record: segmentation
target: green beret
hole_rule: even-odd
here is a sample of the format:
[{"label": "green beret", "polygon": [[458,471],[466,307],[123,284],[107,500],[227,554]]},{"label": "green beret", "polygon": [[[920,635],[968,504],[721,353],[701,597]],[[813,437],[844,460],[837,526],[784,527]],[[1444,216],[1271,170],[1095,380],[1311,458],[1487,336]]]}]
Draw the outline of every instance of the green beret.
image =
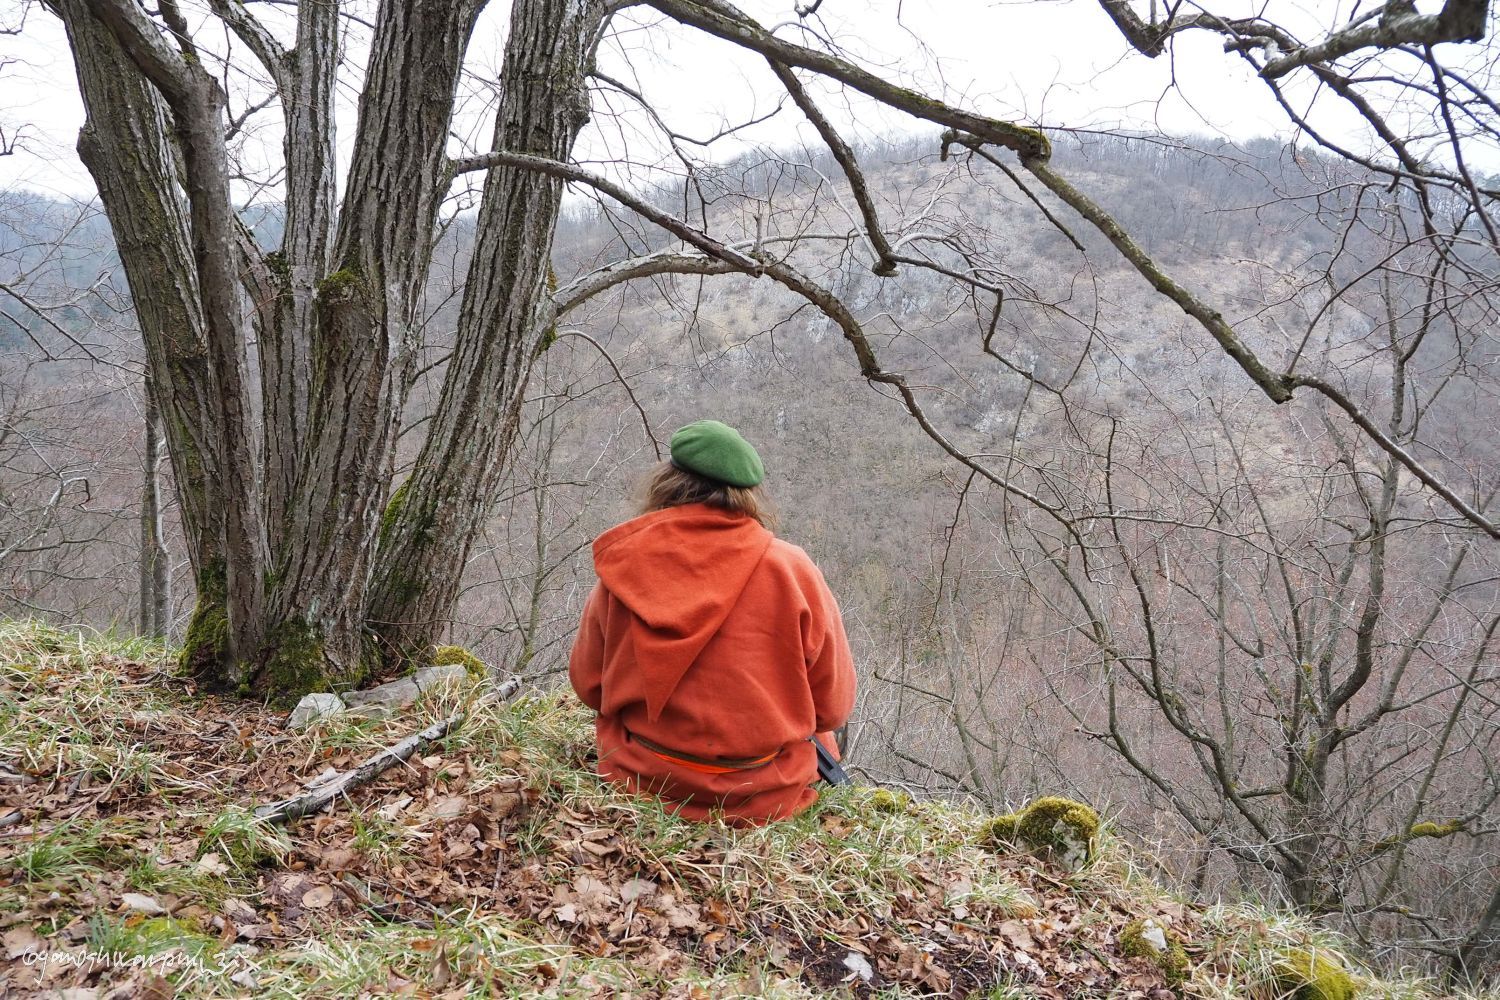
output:
[{"label": "green beret", "polygon": [[763,463],[756,451],[734,428],[715,420],[697,420],[677,430],[670,439],[670,453],[673,464],[680,468],[738,487],[753,487],[762,482],[764,475]]}]

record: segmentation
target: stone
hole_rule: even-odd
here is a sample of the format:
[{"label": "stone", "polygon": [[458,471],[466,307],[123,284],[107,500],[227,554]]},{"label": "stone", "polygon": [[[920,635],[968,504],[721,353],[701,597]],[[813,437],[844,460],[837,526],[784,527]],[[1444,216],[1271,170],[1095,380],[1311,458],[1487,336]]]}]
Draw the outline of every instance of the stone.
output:
[{"label": "stone", "polygon": [[347,707],[345,701],[334,693],[312,693],[303,697],[288,717],[285,728],[289,730],[298,731],[305,729],[315,721],[343,713]]},{"label": "stone", "polygon": [[456,685],[468,680],[469,672],[463,664],[446,664],[424,668],[415,672],[412,678],[422,691],[445,685]]},{"label": "stone", "polygon": [[345,692],[345,699],[350,708],[358,710],[363,714],[379,714],[378,709],[394,710],[413,703],[420,695],[421,691],[413,678],[407,677],[382,684],[366,690]]},{"label": "stone", "polygon": [[364,691],[352,691],[345,694],[344,699],[348,706],[366,715],[377,715],[407,706],[418,700],[423,693],[434,688],[462,683],[469,676],[464,666],[459,664],[428,667],[417,671],[413,675],[385,683]]}]

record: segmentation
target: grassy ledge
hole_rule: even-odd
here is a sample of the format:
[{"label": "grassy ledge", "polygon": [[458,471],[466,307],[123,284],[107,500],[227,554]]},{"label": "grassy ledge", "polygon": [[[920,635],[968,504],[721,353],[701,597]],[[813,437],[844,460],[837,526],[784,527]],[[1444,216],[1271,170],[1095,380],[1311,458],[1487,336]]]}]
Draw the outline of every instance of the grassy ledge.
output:
[{"label": "grassy ledge", "polygon": [[[619,794],[593,776],[591,720],[570,696],[539,693],[507,705],[480,707],[442,744],[354,792],[333,811],[280,829],[256,821],[251,806],[292,793],[327,768],[343,768],[460,706],[480,688],[445,692],[392,720],[331,719],[298,735],[281,731],[282,714],[242,701],[197,697],[177,674],[173,650],[139,641],[9,620],[0,624],[0,996],[161,996],[730,997],[1175,997],[1321,1000],[1337,994],[1294,981],[1296,969],[1339,970],[1357,997],[1439,997],[1428,982],[1380,980],[1361,969],[1345,944],[1288,915],[1237,907],[1204,908],[1172,896],[1142,874],[1128,849],[1102,828],[1091,861],[1075,871],[1049,865],[989,837],[995,817],[872,788],[833,789],[797,820],[748,831],[681,822],[656,805]],[[1175,945],[1165,961],[1151,951],[1156,928]]]}]

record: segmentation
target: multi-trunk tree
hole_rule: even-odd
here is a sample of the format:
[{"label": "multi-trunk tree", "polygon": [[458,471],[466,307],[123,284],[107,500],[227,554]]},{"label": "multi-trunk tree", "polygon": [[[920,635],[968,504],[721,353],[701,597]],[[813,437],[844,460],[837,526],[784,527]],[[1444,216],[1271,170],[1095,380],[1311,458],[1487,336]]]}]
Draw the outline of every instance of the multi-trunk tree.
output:
[{"label": "multi-trunk tree", "polygon": [[[112,222],[138,313],[176,481],[199,596],[183,655],[207,685],[290,694],[329,682],[348,684],[383,664],[422,654],[450,617],[468,552],[488,513],[507,456],[530,366],[559,315],[595,293],[629,279],[667,273],[741,273],[776,282],[828,317],[844,336],[863,376],[892,390],[932,439],[976,474],[1053,515],[1053,505],[988,462],[964,453],[923,410],[920,390],[881,364],[856,308],[796,266],[797,233],[712,234],[707,211],[683,219],[601,175],[570,164],[571,148],[588,119],[595,53],[613,18],[637,6],[764,58],[770,76],[826,144],[845,177],[852,224],[843,240],[883,280],[903,269],[925,269],[1002,308],[1006,278],[966,267],[949,245],[891,239],[853,151],[803,83],[811,76],[942,127],[941,152],[1017,176],[1012,163],[1053,196],[1050,212],[1073,211],[1165,297],[1180,306],[1267,396],[1280,402],[1305,389],[1327,397],[1387,454],[1479,531],[1500,538],[1492,517],[1421,454],[1393,439],[1340,386],[1265,357],[1211,303],[1172,278],[1107,212],[1055,169],[1044,133],[935,99],[759,22],[722,0],[513,0],[490,151],[457,160],[447,153],[465,54],[484,0],[387,0],[356,13],[373,33],[359,85],[358,118],[340,183],[335,88],[351,84],[341,61],[342,24],[355,13],[336,0],[300,4],[279,34],[241,0],[210,0],[211,18],[234,36],[229,58],[254,60],[281,109],[284,238],[267,252],[238,216],[231,143],[244,118],[229,115],[222,60],[172,0],[150,14],[133,0],[47,0],[67,28],[88,119],[78,144]],[[1340,68],[1340,61],[1415,48],[1433,64],[1439,108],[1471,107],[1445,96],[1473,83],[1442,70],[1430,47],[1483,36],[1488,3],[1449,0],[1436,15],[1419,15],[1395,0],[1309,42],[1262,18],[1230,19],[1199,11],[1144,18],[1122,0],[1100,0],[1131,46],[1154,57],[1185,31],[1215,31],[1277,91],[1289,75],[1306,73],[1364,114],[1373,83]],[[430,269],[441,203],[458,173],[485,171],[471,258],[440,393],[409,477],[393,491],[394,455],[420,343],[419,309]],[[564,184],[571,181],[611,198],[681,242],[583,274],[552,291],[548,259]],[[1475,126],[1453,126],[1456,162],[1432,165],[1375,116],[1372,127],[1391,148],[1370,167],[1426,197],[1435,187],[1460,193],[1488,228],[1489,193],[1466,169],[1460,142]],[[999,357],[994,320],[977,332]],[[642,102],[644,95],[601,75],[601,83]],[[817,19],[819,1],[795,8],[803,20]]]},{"label": "multi-trunk tree", "polygon": [[[456,171],[446,151],[461,66],[481,1],[383,3],[377,16],[342,200],[337,199],[334,114],[342,12],[338,3],[305,3],[297,9],[295,45],[284,46],[237,1],[213,6],[273,81],[284,112],[284,236],[279,249],[264,251],[235,212],[224,91],[174,3],[163,3],[159,23],[131,2],[62,0],[52,6],[66,24],[89,117],[78,144],[111,218],[141,323],[177,480],[199,595],[184,654],[197,676],[214,686],[287,692],[356,679],[381,662],[419,652],[432,641],[455,597],[468,546],[484,516],[510,437],[543,313],[551,238],[563,187],[558,178],[502,165],[488,171],[475,247],[440,405],[414,471],[393,502],[390,488],[399,418],[417,370],[418,308],[431,264],[439,208]],[[494,146],[552,160],[565,160],[589,112],[583,83],[608,12],[606,3],[545,0],[514,5]]]}]

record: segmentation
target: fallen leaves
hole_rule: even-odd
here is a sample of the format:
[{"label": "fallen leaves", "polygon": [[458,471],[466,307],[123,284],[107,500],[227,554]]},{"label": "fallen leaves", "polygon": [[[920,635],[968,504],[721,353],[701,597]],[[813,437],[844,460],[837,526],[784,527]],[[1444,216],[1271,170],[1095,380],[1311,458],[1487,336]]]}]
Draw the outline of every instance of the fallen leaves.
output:
[{"label": "fallen leaves", "polygon": [[307,909],[324,909],[333,903],[335,898],[335,891],[329,885],[320,885],[308,890],[302,895],[301,900],[302,906]]},{"label": "fallen leaves", "polygon": [[[588,965],[602,956],[663,983],[714,972],[725,955],[755,968],[742,993],[773,992],[778,974],[816,988],[868,993],[893,988],[931,995],[982,995],[1002,976],[1023,985],[1030,997],[1150,997],[1165,984],[1147,963],[1120,957],[1114,935],[1132,914],[1084,899],[1065,881],[992,854],[988,871],[961,857],[930,851],[906,858],[878,892],[838,865],[867,834],[859,814],[832,808],[820,814],[806,842],[768,843],[703,827],[647,832],[611,794],[566,792],[535,761],[538,749],[474,742],[415,760],[351,792],[340,807],[287,828],[294,850],[271,866],[239,865],[220,842],[203,840],[207,820],[233,802],[282,797],[361,757],[360,751],[282,735],[278,718],[251,705],[205,701],[186,704],[132,733],[131,739],[168,758],[163,773],[204,776],[170,804],[137,790],[48,767],[5,772],[25,779],[0,782],[0,813],[19,808],[42,835],[78,809],[78,824],[99,823],[101,849],[152,858],[173,888],[128,882],[123,871],[31,896],[0,939],[7,961],[52,948],[84,949],[96,912],[129,927],[170,912],[181,925],[217,937],[220,948],[252,951],[270,963],[317,933],[355,940],[380,925],[433,928],[430,939],[403,938],[406,962],[364,985],[366,994],[443,995],[498,974],[483,959],[437,930],[452,920],[482,921],[543,951],[506,970],[499,991],[605,996]],[[844,879],[853,890],[846,901],[809,916],[802,881]],[[1145,903],[1177,930],[1196,918],[1189,908]],[[565,760],[586,757],[586,727],[578,738],[546,752]],[[256,994],[267,978],[248,968],[229,977],[236,989]],[[667,995],[684,1000],[707,994],[685,982]],[[672,837],[669,852],[652,838]],[[151,984],[130,981],[138,996]]]},{"label": "fallen leaves", "polygon": [[222,876],[230,872],[230,866],[224,863],[217,852],[210,852],[203,855],[197,862],[196,867],[199,872],[212,876]]},{"label": "fallen leaves", "polygon": [[165,915],[168,911],[158,900],[150,896],[126,891],[122,896],[121,900],[123,908],[129,911],[143,914],[147,916],[156,916]]},{"label": "fallen leaves", "polygon": [[0,945],[3,949],[6,960],[12,962],[16,961],[27,955],[39,954],[45,950],[45,944],[29,925],[10,928],[0,935]]}]

